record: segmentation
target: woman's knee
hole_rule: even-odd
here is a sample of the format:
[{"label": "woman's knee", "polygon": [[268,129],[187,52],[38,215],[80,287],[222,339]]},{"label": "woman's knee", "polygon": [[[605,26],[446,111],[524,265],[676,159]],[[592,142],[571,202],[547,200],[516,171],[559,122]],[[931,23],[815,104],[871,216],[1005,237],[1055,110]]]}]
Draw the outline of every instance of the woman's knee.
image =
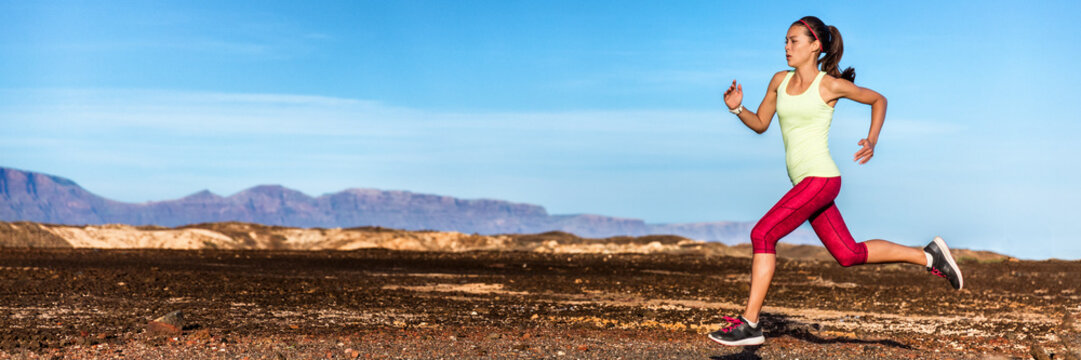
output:
[{"label": "woman's knee", "polygon": [[863,263],[863,262],[859,260],[853,255],[848,255],[835,258],[842,267],[849,267],[859,265]]},{"label": "woman's knee", "polygon": [[769,229],[763,226],[755,226],[751,232],[751,240],[754,253],[775,253],[775,246],[776,240],[769,237]]},{"label": "woman's knee", "polygon": [[867,257],[867,249],[865,244],[861,242],[862,243],[856,243],[856,250],[851,250],[847,248],[841,249],[834,249],[831,253],[842,267],[849,267],[859,265],[866,263]]}]

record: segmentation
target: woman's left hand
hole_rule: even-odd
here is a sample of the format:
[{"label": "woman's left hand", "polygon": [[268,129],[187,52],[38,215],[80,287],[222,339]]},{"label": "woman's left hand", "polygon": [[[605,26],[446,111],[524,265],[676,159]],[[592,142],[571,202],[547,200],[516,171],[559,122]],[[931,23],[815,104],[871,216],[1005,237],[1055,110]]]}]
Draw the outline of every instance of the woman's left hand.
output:
[{"label": "woman's left hand", "polygon": [[863,147],[855,153],[854,160],[855,161],[862,165],[866,163],[873,157],[875,144],[865,138],[866,139],[861,139],[857,144]]}]

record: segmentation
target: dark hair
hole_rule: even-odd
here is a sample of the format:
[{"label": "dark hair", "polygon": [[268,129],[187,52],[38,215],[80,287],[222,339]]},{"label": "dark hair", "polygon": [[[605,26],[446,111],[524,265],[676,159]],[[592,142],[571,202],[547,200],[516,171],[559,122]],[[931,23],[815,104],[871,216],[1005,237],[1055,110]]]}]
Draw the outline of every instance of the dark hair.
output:
[{"label": "dark hair", "polygon": [[826,55],[816,61],[821,70],[832,76],[854,82],[855,76],[855,71],[851,66],[841,71],[838,70],[840,60],[843,54],[843,41],[839,30],[833,26],[827,26],[818,18],[814,16],[805,16],[791,25],[797,25],[807,30],[807,35],[813,39],[818,39],[822,45],[823,53]]}]

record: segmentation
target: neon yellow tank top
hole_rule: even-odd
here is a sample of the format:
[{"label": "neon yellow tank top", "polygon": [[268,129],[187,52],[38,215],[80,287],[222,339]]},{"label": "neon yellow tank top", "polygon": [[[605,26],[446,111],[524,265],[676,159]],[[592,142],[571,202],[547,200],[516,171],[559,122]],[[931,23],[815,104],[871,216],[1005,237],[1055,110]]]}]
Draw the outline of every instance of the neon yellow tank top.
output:
[{"label": "neon yellow tank top", "polygon": [[777,90],[777,100],[776,109],[785,146],[787,170],[793,185],[797,184],[804,178],[809,176],[824,177],[840,176],[839,170],[831,157],[828,146],[828,137],[834,109],[822,100],[819,89],[819,85],[825,73],[820,71],[806,91],[798,95],[788,95],[786,88],[795,71],[789,71]]}]

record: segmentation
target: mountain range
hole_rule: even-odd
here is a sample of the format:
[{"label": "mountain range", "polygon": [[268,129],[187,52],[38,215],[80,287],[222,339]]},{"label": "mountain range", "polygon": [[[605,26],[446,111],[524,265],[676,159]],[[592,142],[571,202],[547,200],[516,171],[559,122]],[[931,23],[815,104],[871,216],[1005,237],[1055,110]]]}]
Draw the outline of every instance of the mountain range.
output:
[{"label": "mountain range", "polygon": [[[730,244],[747,242],[753,223],[724,221],[696,223],[648,224],[642,220],[590,214],[550,215],[542,206],[489,199],[462,199],[446,196],[398,191],[356,188],[314,197],[279,185],[259,185],[225,197],[204,190],[179,199],[141,203],[118,202],[93,194],[71,180],[53,175],[0,167],[0,221],[29,221],[54,224],[81,225],[112,224],[178,226],[190,224],[233,221],[290,227],[345,228],[365,226],[375,226],[407,230],[433,230],[483,234],[518,234],[564,231],[584,237],[640,236],[658,234],[671,234],[699,240],[716,241]],[[783,241],[791,243],[819,243],[810,231],[799,229]]]}]

